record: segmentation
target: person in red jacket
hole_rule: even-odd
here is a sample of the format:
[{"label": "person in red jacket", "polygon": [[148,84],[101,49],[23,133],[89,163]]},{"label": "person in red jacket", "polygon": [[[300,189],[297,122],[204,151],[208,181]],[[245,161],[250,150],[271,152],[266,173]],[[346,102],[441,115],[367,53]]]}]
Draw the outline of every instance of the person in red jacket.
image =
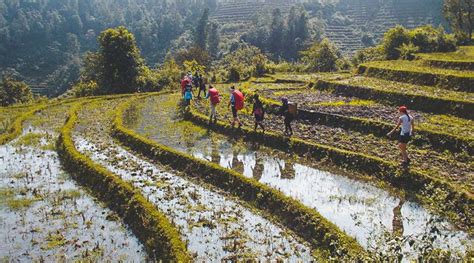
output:
[{"label": "person in red jacket", "polygon": [[238,89],[237,91],[233,85],[231,88],[231,95],[230,100],[228,106],[229,107],[231,108],[233,117],[233,121],[231,123],[232,127],[234,127],[236,122],[239,124],[239,129],[242,125],[242,123],[238,117],[238,111],[243,109],[244,107],[244,96]]},{"label": "person in red jacket", "polygon": [[212,119],[214,119],[214,122],[217,122],[217,117],[216,108],[217,106],[220,102],[220,98],[218,90],[212,86],[209,86],[209,88],[208,92],[206,96],[206,99],[210,98],[210,118],[209,122],[212,122]]}]

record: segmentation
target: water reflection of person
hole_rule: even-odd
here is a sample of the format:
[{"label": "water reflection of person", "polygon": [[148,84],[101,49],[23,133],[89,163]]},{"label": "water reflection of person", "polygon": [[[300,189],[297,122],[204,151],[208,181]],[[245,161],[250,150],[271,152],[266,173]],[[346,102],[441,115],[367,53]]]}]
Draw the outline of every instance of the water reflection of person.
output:
[{"label": "water reflection of person", "polygon": [[239,152],[238,146],[238,142],[237,142],[232,145],[232,150],[233,154],[232,159],[232,169],[237,172],[243,174],[244,170],[244,166],[243,163],[238,160]]},{"label": "water reflection of person", "polygon": [[253,141],[249,143],[249,149],[253,151],[254,151],[255,159],[255,166],[252,172],[253,172],[253,178],[259,182],[262,177],[263,172],[264,168],[264,165],[263,154],[260,153],[260,144],[257,142]]},{"label": "water reflection of person", "polygon": [[392,221],[392,226],[394,235],[398,236],[402,236],[404,231],[403,222],[403,217],[401,211],[402,207],[405,202],[402,198],[399,203],[395,208],[394,206],[393,213],[394,215]]},{"label": "water reflection of person", "polygon": [[284,179],[294,179],[296,176],[296,172],[294,167],[294,163],[288,160],[287,160],[284,166],[279,168],[281,168],[281,178]]},{"label": "water reflection of person", "polygon": [[211,162],[219,164],[221,160],[221,155],[219,150],[219,146],[217,142],[217,140],[211,138]]}]

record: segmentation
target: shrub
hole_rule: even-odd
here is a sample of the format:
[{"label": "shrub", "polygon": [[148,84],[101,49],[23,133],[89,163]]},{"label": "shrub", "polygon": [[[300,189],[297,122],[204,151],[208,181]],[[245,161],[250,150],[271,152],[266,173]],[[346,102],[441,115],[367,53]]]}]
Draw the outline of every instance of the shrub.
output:
[{"label": "shrub", "polygon": [[173,84],[179,83],[181,75],[181,71],[177,63],[172,59],[167,59],[169,60],[165,60],[164,64],[158,69],[158,85],[163,88],[171,86]]},{"label": "shrub", "polygon": [[352,63],[354,66],[358,66],[360,64],[372,61],[380,60],[384,60],[385,56],[381,46],[374,46],[376,47],[371,47],[359,50],[358,50],[352,58]]},{"label": "shrub", "polygon": [[246,44],[242,44],[238,49],[233,52],[226,55],[223,59],[218,65],[215,71],[219,71],[224,72],[224,75],[227,81],[238,81],[243,79],[247,79],[253,76],[258,77],[263,75],[269,71],[267,66],[269,62],[267,57],[261,53],[260,49],[256,47]]},{"label": "shrub", "polygon": [[385,33],[382,43],[382,48],[385,55],[386,59],[398,59],[400,56],[400,51],[397,49],[404,44],[408,44],[410,42],[410,38],[407,31],[404,27],[400,26],[396,26]]},{"label": "shrub", "polygon": [[72,87],[71,91],[74,97],[82,97],[98,95],[99,93],[98,84],[94,81],[90,80],[92,81],[82,82],[82,81],[78,83]]},{"label": "shrub", "polygon": [[328,39],[324,39],[321,43],[316,43],[311,46],[308,50],[301,52],[302,56],[302,61],[308,65],[308,70],[313,71],[322,72],[326,72],[337,71],[338,67],[337,68],[337,63],[340,56],[339,53],[335,47]]},{"label": "shrub", "polygon": [[414,45],[413,43],[405,44],[405,43],[399,48],[396,49],[400,52],[400,57],[403,59],[408,60],[412,60],[416,58],[415,54],[419,51],[419,47]]},{"label": "shrub", "polygon": [[384,54],[384,58],[390,60],[399,58],[402,56],[401,51],[407,52],[409,47],[413,51],[415,48],[419,49],[415,52],[445,52],[454,51],[456,48],[456,41],[453,35],[446,34],[443,28],[441,27],[437,29],[430,25],[408,30],[401,26],[397,26],[387,31],[380,46]]},{"label": "shrub", "polygon": [[0,85],[0,106],[6,106],[18,103],[25,103],[29,102],[33,100],[33,95],[28,85],[24,82],[15,80],[12,76],[7,74],[3,76],[3,79]]}]

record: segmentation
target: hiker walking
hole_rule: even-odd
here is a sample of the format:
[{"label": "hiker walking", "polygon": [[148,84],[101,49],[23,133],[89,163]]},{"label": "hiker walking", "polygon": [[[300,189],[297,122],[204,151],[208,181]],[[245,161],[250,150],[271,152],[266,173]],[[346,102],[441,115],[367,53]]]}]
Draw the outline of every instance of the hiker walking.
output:
[{"label": "hiker walking", "polygon": [[231,123],[233,129],[235,125],[235,123],[239,123],[238,124],[239,129],[242,125],[242,123],[238,117],[238,111],[243,109],[244,105],[244,96],[240,91],[235,89],[235,86],[231,86],[231,93],[230,100],[228,105],[231,109],[233,117],[233,121]]},{"label": "hiker walking", "polygon": [[409,158],[407,151],[407,145],[413,135],[415,127],[414,120],[412,116],[408,114],[407,106],[401,106],[399,109],[399,115],[395,128],[390,131],[386,136],[390,136],[397,130],[401,127],[401,130],[398,139],[398,146],[400,150],[402,158],[402,166],[408,166],[411,161]]},{"label": "hiker walking", "polygon": [[290,105],[288,99],[286,98],[282,98],[281,101],[282,101],[282,105],[280,108],[279,114],[284,116],[285,131],[285,135],[290,136],[294,135],[293,134],[293,132],[291,124],[295,117],[296,113],[296,109],[290,109]]},{"label": "hiker walking", "polygon": [[259,95],[255,93],[254,98],[253,111],[252,111],[255,118],[255,122],[254,131],[256,131],[259,125],[262,129],[264,133],[265,132],[265,128],[263,124],[264,116],[265,113],[264,110],[263,104],[259,98]]},{"label": "hiker walking", "polygon": [[189,106],[193,97],[193,93],[191,80],[188,78],[187,78],[184,83],[184,89],[182,90],[184,102],[185,102],[185,106]]},{"label": "hiker walking", "polygon": [[206,99],[210,98],[210,118],[209,122],[211,123],[214,118],[214,122],[217,122],[217,115],[216,110],[217,104],[221,103],[220,102],[220,98],[218,90],[212,86],[211,87],[210,85],[209,90],[206,96]]},{"label": "hiker walking", "polygon": [[206,82],[204,78],[200,77],[199,76],[198,86],[199,84],[198,89],[199,89],[197,97],[199,100],[201,97],[201,92],[203,93],[203,97],[206,93]]}]

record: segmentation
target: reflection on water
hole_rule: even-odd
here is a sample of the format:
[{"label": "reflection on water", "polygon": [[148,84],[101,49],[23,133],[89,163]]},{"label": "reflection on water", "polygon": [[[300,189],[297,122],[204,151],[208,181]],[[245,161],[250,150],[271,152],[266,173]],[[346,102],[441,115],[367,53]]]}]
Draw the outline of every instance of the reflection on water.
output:
[{"label": "reflection on water", "polygon": [[[196,157],[217,163],[223,167],[235,170],[281,191],[287,195],[299,200],[304,204],[315,209],[323,216],[354,237],[366,248],[386,252],[394,249],[389,246],[395,246],[395,250],[401,248],[398,252],[405,255],[405,259],[416,256],[417,251],[424,251],[429,246],[456,251],[463,251],[474,243],[466,233],[456,230],[447,222],[432,214],[416,203],[402,200],[386,191],[370,184],[319,169],[290,155],[266,147],[231,139],[222,135],[208,132],[177,118],[176,107],[172,104],[164,105],[156,101],[168,98],[149,98],[142,112],[142,118],[134,126],[137,131],[161,143],[188,153]],[[160,123],[160,125],[150,125],[150,119]],[[190,135],[189,129],[194,130]]]}]

